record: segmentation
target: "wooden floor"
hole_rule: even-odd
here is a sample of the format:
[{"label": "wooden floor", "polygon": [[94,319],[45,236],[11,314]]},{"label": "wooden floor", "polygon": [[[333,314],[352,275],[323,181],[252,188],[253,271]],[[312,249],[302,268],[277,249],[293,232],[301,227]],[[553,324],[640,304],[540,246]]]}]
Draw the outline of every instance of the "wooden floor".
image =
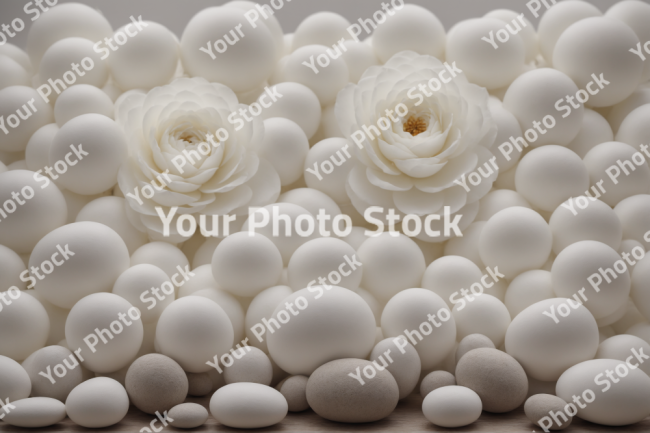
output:
[{"label": "wooden floor", "polygon": [[[498,415],[484,412],[478,421],[468,427],[455,429],[446,429],[435,426],[426,420],[421,411],[422,398],[418,395],[413,394],[400,403],[395,411],[387,418],[377,422],[365,424],[345,424],[332,422],[322,419],[310,410],[299,413],[291,413],[280,423],[272,427],[255,431],[313,432],[317,431],[376,432],[428,432],[435,431],[508,433],[513,432],[539,432],[543,431],[528,421],[521,409],[505,414]],[[149,424],[154,417],[144,413],[132,406],[126,418],[116,425],[102,429],[85,429],[74,424],[68,418],[55,426],[42,429],[25,429],[8,426],[0,422],[0,432],[26,432],[30,431],[49,432],[87,431],[102,432],[138,432],[145,427],[150,428]],[[606,427],[586,422],[575,418],[571,426],[563,431],[568,433],[581,432],[650,432],[650,417],[642,422],[626,427]],[[168,426],[162,431],[193,431],[203,432],[210,431],[243,431],[222,426],[211,415],[205,425],[194,430],[183,430]],[[201,404],[208,409],[209,397],[197,398],[190,398],[186,401]],[[159,422],[154,425],[159,429]]]}]

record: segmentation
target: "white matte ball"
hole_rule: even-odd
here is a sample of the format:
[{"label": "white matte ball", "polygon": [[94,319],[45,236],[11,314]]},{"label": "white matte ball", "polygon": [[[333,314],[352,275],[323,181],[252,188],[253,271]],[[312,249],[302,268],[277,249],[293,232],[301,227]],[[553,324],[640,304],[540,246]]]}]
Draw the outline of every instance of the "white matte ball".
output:
[{"label": "white matte ball", "polygon": [[264,137],[258,154],[268,160],[278,172],[282,186],[290,185],[301,178],[303,174],[303,167],[309,151],[309,142],[307,136],[298,124],[291,120],[279,117],[264,120]]},{"label": "white matte ball", "polygon": [[49,166],[49,150],[59,129],[58,125],[55,123],[50,123],[37,130],[31,137],[28,142],[25,152],[25,161],[29,170],[34,171],[42,170],[47,166]]},{"label": "white matte ball", "polygon": [[511,28],[517,31],[517,35],[521,37],[524,43],[526,55],[526,64],[534,61],[539,53],[537,36],[535,28],[531,22],[520,14],[512,10],[506,9],[495,9],[484,15],[487,18],[496,18],[510,25]]},{"label": "white matte ball", "polygon": [[70,87],[62,92],[55,102],[54,109],[54,114],[57,125],[60,127],[70,120],[76,117],[84,114],[93,113],[99,114],[113,119],[114,107],[113,102],[107,94],[97,87],[87,84],[79,84]]},{"label": "white matte ball", "polygon": [[[412,393],[419,381],[421,366],[421,362],[417,351],[414,346],[403,337],[387,338],[382,340],[376,344],[371,353],[369,358],[375,365],[384,366],[392,374],[396,381],[398,386],[400,399],[404,399]],[[397,338],[402,341],[396,342]],[[387,359],[390,355],[390,361]]]},{"label": "white matte ball", "polygon": [[476,221],[463,231],[463,237],[456,237],[451,239],[444,244],[444,256],[460,256],[470,260],[479,267],[484,267],[479,254],[478,249],[480,235],[484,226],[487,221]]},{"label": "white matte ball", "polygon": [[532,270],[523,273],[514,278],[509,285],[505,295],[505,304],[508,309],[510,316],[514,319],[519,313],[535,303],[548,299],[555,298],[556,296],[553,289],[552,277],[550,271],[540,270]]},{"label": "white matte ball", "polygon": [[277,201],[279,203],[292,203],[302,207],[316,217],[322,209],[326,216],[330,216],[331,220],[325,222],[325,227],[327,231],[332,231],[332,221],[336,216],[341,214],[341,210],[335,201],[326,194],[318,190],[310,188],[296,188],[282,194]]},{"label": "white matte ball", "polygon": [[499,173],[501,174],[513,168],[521,158],[521,152],[514,151],[508,155],[508,159],[498,148],[502,144],[509,141],[511,137],[520,137],[523,135],[519,122],[513,113],[509,111],[501,104],[489,104],[489,109],[497,128],[497,135],[494,141],[492,154],[496,157],[495,163],[499,168]]},{"label": "white matte ball", "polygon": [[179,272],[179,267],[185,269],[189,268],[189,263],[184,253],[177,247],[165,242],[151,242],[145,244],[136,250],[130,257],[130,265],[133,266],[140,264],[150,264],[156,266],[164,271],[170,278],[175,274]]},{"label": "white matte ball", "polygon": [[345,187],[348,175],[354,165],[354,160],[351,153],[352,151],[351,147],[345,138],[336,137],[323,140],[314,145],[309,151],[304,162],[305,177],[305,181],[308,187],[318,190],[326,194],[333,199],[339,204],[346,204],[350,202]]},{"label": "white matte ball", "polygon": [[271,87],[270,91],[279,93],[282,97],[269,107],[264,109],[261,115],[263,119],[267,119],[275,117],[283,117],[293,121],[299,125],[310,139],[317,132],[321,119],[321,105],[318,96],[308,87],[302,84],[294,82],[282,82]]},{"label": "white matte ball", "polygon": [[46,344],[50,330],[50,322],[47,312],[41,303],[27,292],[13,288],[3,293],[3,297],[6,301],[2,303],[2,310],[0,314],[0,355],[11,358],[16,361],[22,361],[35,351],[41,348]]},{"label": "white matte ball", "polygon": [[18,288],[20,290],[26,290],[26,282],[20,279],[19,277],[26,269],[26,265],[18,254],[9,248],[3,245],[0,245],[0,287],[7,289],[14,287]]},{"label": "white matte ball", "polygon": [[623,238],[635,240],[639,242],[645,247],[646,251],[650,251],[650,221],[647,217],[650,213],[650,195],[646,194],[640,194],[625,199],[618,203],[614,209],[622,224],[623,228]]},{"label": "white matte ball", "polygon": [[31,383],[29,375],[23,367],[16,361],[8,357],[0,355],[0,398],[4,402],[10,401],[11,402],[24,399],[29,397],[31,390]]},{"label": "white matte ball", "polygon": [[0,90],[12,86],[30,86],[31,84],[30,75],[17,61],[10,57],[0,53]]},{"label": "white matte ball", "polygon": [[479,283],[482,276],[481,271],[477,265],[467,258],[458,256],[447,255],[432,262],[426,269],[422,278],[421,287],[432,291],[442,297],[451,309],[453,306],[453,302],[463,297],[460,293],[461,289],[470,290],[470,286],[475,283]]},{"label": "white matte ball", "polygon": [[483,406],[480,396],[470,388],[452,385],[438,388],[430,392],[423,401],[422,406],[423,413],[426,418],[435,425],[442,427],[451,428],[467,426],[475,422],[481,415]]},{"label": "white matte ball", "polygon": [[352,40],[346,40],[343,44],[346,49],[343,53],[342,56],[348,66],[349,76],[349,81],[352,83],[357,83],[365,71],[372,66],[376,66],[379,65],[379,61],[372,46],[365,43]]},{"label": "white matte ball", "polygon": [[[483,222],[487,221],[498,212],[511,207],[518,207],[533,208],[522,194],[514,190],[502,189],[494,189],[484,196],[480,201],[480,209],[474,221]],[[461,238],[450,239],[450,243],[453,240]]]},{"label": "white matte ball", "polygon": [[[612,107],[607,114],[607,120],[610,124],[614,132],[618,133],[623,121],[634,111],[638,108],[645,105],[650,104],[650,88],[641,85],[628,98]],[[633,123],[640,131],[647,130],[647,126],[644,122],[637,123],[640,116],[635,116],[637,120]],[[617,141],[627,142],[627,140],[621,138],[617,138]],[[636,147],[639,143],[627,143]],[[609,142],[613,140],[605,140]],[[635,131],[637,128],[633,128]]]},{"label": "white matte ball", "polygon": [[249,339],[249,344],[262,350],[268,354],[267,338],[259,338],[254,334],[253,329],[257,323],[263,324],[262,319],[267,319],[271,318],[275,310],[279,305],[283,305],[282,301],[293,293],[292,289],[287,286],[273,286],[259,293],[251,302],[246,312],[245,321],[245,327],[246,335]]},{"label": "white matte ball", "polygon": [[[616,3],[606,11],[605,17],[616,19],[628,25],[635,33],[643,45],[645,42],[650,40],[650,29],[647,24],[650,20],[650,5],[646,2],[635,0],[626,0]],[[650,81],[650,62],[645,62],[641,82]]]},{"label": "white matte ball", "polygon": [[140,264],[131,267],[122,273],[116,280],[111,292],[127,300],[132,305],[140,310],[141,314],[141,322],[148,323],[156,322],[162,313],[164,309],[174,301],[174,288],[170,279],[164,271],[154,265],[144,264]]},{"label": "white matte ball", "polygon": [[241,304],[234,296],[227,292],[216,288],[205,288],[194,293],[190,296],[201,296],[211,300],[218,304],[227,314],[233,328],[234,335],[233,340],[236,344],[244,340],[245,333],[244,326],[244,311]]},{"label": "white matte ball", "polygon": [[637,263],[632,274],[632,281],[631,298],[635,305],[646,320],[650,321],[650,255],[647,255]]},{"label": "white matte ball", "polygon": [[650,103],[647,103],[633,110],[624,118],[616,135],[616,141],[622,142],[638,149],[642,145],[648,146],[650,143],[650,128],[647,121],[648,117],[650,114]]},{"label": "white matte ball", "polygon": [[606,142],[613,141],[614,139],[612,128],[606,119],[599,113],[590,109],[585,109],[581,127],[578,134],[566,147],[571,149],[582,159],[591,149],[599,144]]},{"label": "white matte ball", "polygon": [[[595,359],[614,359],[624,361],[635,352],[639,353],[643,352],[646,354],[650,353],[650,344],[638,337],[633,335],[621,334],[609,338],[600,343]],[[640,369],[650,376],[650,363],[639,363],[638,369]]]},{"label": "white matte ball", "polygon": [[126,415],[129,409],[129,398],[124,386],[117,381],[107,377],[96,377],[83,382],[72,390],[66,400],[66,413],[74,423],[86,428],[98,428],[107,427],[119,423]]},{"label": "white matte ball", "polygon": [[25,150],[29,140],[34,133],[40,128],[54,121],[53,111],[51,106],[44,101],[36,90],[26,86],[12,86],[0,90],[0,114],[3,118],[5,128],[7,129],[8,133],[2,132],[0,135],[0,151],[7,152],[17,152]]},{"label": "white matte ball", "polygon": [[351,35],[347,30],[351,23],[345,18],[337,13],[322,11],[310,15],[301,21],[293,34],[292,47],[292,52],[301,47],[309,45],[323,45],[329,47],[336,44],[340,39],[350,39]]},{"label": "white matte ball", "polygon": [[511,322],[511,316],[505,305],[498,298],[484,293],[479,295],[471,294],[465,297],[457,297],[452,313],[457,326],[457,340],[460,341],[466,336],[479,333],[490,338],[496,347],[500,347],[504,341],[507,329]]}]

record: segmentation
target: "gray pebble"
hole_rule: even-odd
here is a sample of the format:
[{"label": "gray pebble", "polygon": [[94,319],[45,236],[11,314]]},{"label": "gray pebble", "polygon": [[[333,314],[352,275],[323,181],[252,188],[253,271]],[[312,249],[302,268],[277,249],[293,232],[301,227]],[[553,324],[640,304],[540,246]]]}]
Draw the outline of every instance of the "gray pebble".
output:
[{"label": "gray pebble", "polygon": [[479,348],[490,348],[495,349],[495,346],[491,339],[484,335],[480,334],[470,334],[463,338],[459,344],[456,351],[456,363],[458,363],[462,356],[471,350]]},{"label": "gray pebble", "polygon": [[300,375],[295,376],[291,376],[284,379],[275,387],[286,398],[288,405],[288,410],[291,412],[300,412],[309,409],[309,405],[307,401],[306,393],[308,377]]},{"label": "gray pebble", "polygon": [[423,379],[420,386],[420,393],[423,398],[427,396],[431,392],[436,389],[446,386],[452,386],[456,385],[456,380],[453,374],[443,370],[439,370],[428,373]]},{"label": "gray pebble", "polygon": [[[546,428],[550,430],[560,430],[564,429],[570,425],[573,417],[569,416],[564,409],[567,404],[563,399],[554,395],[546,394],[537,394],[532,396],[525,402],[524,411],[530,421],[537,426],[541,427],[539,421],[547,416],[548,422],[545,420],[547,426],[549,421],[553,424]],[[550,416],[550,410],[555,413],[560,412],[566,417],[566,420],[560,415],[556,413],[558,420],[563,423],[559,424]]]}]

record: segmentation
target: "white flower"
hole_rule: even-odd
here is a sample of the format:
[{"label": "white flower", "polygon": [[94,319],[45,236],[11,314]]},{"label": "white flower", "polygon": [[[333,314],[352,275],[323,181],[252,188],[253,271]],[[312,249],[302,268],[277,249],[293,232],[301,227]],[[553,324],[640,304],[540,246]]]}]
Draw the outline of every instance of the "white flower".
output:
[{"label": "white flower", "polygon": [[[411,214],[422,216],[433,214],[441,215],[441,222],[434,221],[432,229],[436,231],[443,221],[444,206],[449,206],[452,214],[462,215],[461,230],[473,221],[478,211],[478,200],[488,192],[497,175],[496,170],[477,186],[469,185],[469,193],[458,181],[494,156],[489,150],[496,136],[497,129],[488,108],[488,92],[483,88],[470,83],[461,72],[452,77],[452,65],[447,66],[434,57],[407,51],[394,55],[385,65],[368,68],[357,85],[351,83],[338,94],[335,110],[342,133],[354,143],[355,135],[358,143],[353,145],[357,163],[348,176],[346,190],[354,206],[362,215],[369,206],[382,206],[384,210],[395,209],[398,215]],[[444,241],[450,237],[431,238],[425,235],[423,228],[421,239],[433,242]]]},{"label": "white flower", "polygon": [[[263,206],[276,200],[280,192],[280,178],[268,161],[259,159],[255,151],[262,141],[264,134],[263,121],[256,117],[250,122],[245,122],[239,131],[227,120],[231,114],[247,106],[240,104],[234,92],[223,84],[211,83],[201,78],[179,78],[168,85],[152,89],[148,94],[137,91],[126,92],[116,103],[116,119],[125,132],[129,146],[129,158],[119,172],[118,183],[127,200],[129,219],[139,229],[147,232],[152,240],[162,240],[175,243],[185,240],[176,230],[176,220],[182,214],[223,215],[230,214],[245,215],[249,206]],[[156,206],[168,217],[174,206],[178,208],[172,224],[170,237],[163,237],[163,223]],[[206,228],[212,229],[212,217],[207,217]]]}]

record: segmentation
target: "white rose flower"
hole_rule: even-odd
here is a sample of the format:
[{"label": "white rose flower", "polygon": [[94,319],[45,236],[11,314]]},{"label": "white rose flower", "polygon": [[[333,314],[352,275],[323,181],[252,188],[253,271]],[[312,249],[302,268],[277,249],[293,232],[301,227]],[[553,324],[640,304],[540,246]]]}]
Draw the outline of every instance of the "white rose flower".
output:
[{"label": "white rose flower", "polygon": [[[351,170],[345,187],[354,207],[362,214],[371,206],[384,207],[384,215],[392,208],[398,215],[413,214],[422,217],[433,214],[440,215],[440,221],[432,220],[431,229],[441,231],[441,237],[429,237],[423,228],[418,238],[431,242],[442,242],[450,237],[443,234],[444,207],[449,205],[452,216],[461,215],[460,229],[466,228],[474,219],[478,211],[478,202],[490,189],[498,173],[488,162],[493,156],[489,149],[496,137],[497,129],[488,108],[488,92],[483,88],[468,82],[467,78],[451,65],[444,64],[434,57],[405,51],[393,56],[385,65],[371,67],[363,75],[358,84],[350,84],[338,94],[335,111],[342,132],[353,144],[357,165]],[[462,184],[470,173],[478,169],[487,174],[476,187],[468,182],[469,192]]]},{"label": "white rose flower", "polygon": [[[200,223],[200,215],[207,215],[205,225],[208,230],[213,230],[212,215],[246,215],[250,206],[262,206],[275,202],[280,192],[280,179],[271,164],[257,156],[255,150],[263,140],[264,132],[263,120],[255,116],[251,122],[228,122],[228,116],[247,106],[240,104],[234,92],[225,85],[207,82],[204,78],[179,78],[168,85],[152,89],[146,95],[139,91],[126,92],[116,103],[116,119],[125,132],[129,146],[129,158],[119,171],[118,182],[128,204],[127,213],[131,222],[139,229],[149,234],[151,239],[177,243],[188,239],[178,233],[176,222],[180,215],[195,214],[195,220]],[[170,236],[163,236],[163,223],[157,207],[168,217],[177,208],[170,227]],[[220,218],[219,235],[223,236]]]}]

